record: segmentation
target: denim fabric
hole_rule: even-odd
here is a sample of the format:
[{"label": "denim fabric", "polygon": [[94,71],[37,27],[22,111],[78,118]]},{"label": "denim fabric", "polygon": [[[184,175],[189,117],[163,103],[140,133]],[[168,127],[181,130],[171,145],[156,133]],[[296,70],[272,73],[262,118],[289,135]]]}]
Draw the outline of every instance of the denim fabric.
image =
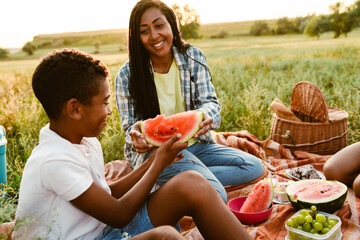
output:
[{"label": "denim fabric", "polygon": [[126,236],[126,233],[124,233],[124,236],[122,230],[117,228],[112,228],[114,227],[106,226],[103,231],[100,235],[95,238],[95,240],[127,240],[132,236]]},{"label": "denim fabric", "polygon": [[[149,217],[148,215],[147,206],[147,202],[145,202],[145,203],[141,209],[140,209],[136,215],[128,225],[121,229],[115,228],[109,226],[105,227],[103,231],[95,240],[126,240],[133,236],[140,234],[144,232],[152,229],[155,228],[151,222]],[[180,232],[182,231],[178,222],[175,226],[175,228]]]},{"label": "denim fabric", "polygon": [[185,157],[165,169],[159,177],[157,181],[160,186],[171,178],[181,172],[188,170],[194,170],[202,174],[215,188],[219,193],[226,204],[227,198],[226,192],[223,186],[242,184],[250,182],[254,180],[263,174],[264,170],[260,159],[252,155],[237,149],[217,144],[198,142],[182,151]]}]

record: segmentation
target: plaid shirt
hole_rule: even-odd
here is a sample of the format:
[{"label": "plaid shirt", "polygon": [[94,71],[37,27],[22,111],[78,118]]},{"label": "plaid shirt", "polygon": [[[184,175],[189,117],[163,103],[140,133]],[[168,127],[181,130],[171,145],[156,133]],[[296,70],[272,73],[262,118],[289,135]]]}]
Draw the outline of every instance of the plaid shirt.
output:
[{"label": "plaid shirt", "polygon": [[[172,48],[176,63],[179,69],[182,82],[182,90],[187,111],[195,109],[209,115],[212,119],[211,129],[215,129],[219,128],[221,120],[220,114],[221,106],[217,98],[214,87],[211,82],[211,76],[207,68],[206,60],[200,49],[191,46],[185,55],[180,53],[175,46]],[[133,101],[129,93],[128,85],[130,73],[129,62],[126,62],[120,69],[116,76],[115,83],[115,95],[118,109],[120,114],[122,127],[125,132],[126,130],[125,142],[126,142],[124,150],[125,157],[135,168],[142,164],[146,153],[141,154],[137,153],[135,148],[132,143],[129,133],[133,125],[138,121],[144,119],[138,119],[135,117],[134,110]],[[214,142],[209,130],[209,132],[197,138],[199,140],[203,142]]]}]

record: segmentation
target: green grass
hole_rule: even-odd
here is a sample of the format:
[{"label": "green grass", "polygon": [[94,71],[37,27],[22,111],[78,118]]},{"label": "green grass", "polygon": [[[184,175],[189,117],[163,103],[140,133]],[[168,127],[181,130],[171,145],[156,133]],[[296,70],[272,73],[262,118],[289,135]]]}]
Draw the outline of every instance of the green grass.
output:
[{"label": "green grass", "polygon": [[223,107],[222,112],[223,122],[220,131],[233,131],[245,129],[256,135],[259,139],[264,140],[269,137],[272,111],[269,110],[269,106],[273,99],[278,98],[290,107],[291,92],[295,84],[300,81],[312,81],[320,87],[329,106],[345,109],[349,114],[349,134],[351,143],[360,140],[359,133],[359,124],[355,117],[360,107],[358,100],[360,79],[359,75],[360,70],[359,66],[360,33],[357,31],[347,38],[334,39],[329,36],[325,36],[319,40],[310,39],[301,35],[273,36],[257,38],[253,37],[241,37],[238,42],[234,39],[223,40],[224,44],[219,40],[214,40],[214,46],[208,41],[193,43],[204,50],[213,75],[213,81]]},{"label": "green grass", "polygon": [[[0,64],[5,61],[9,60],[13,60],[38,59],[46,55],[51,52],[55,49],[72,48],[76,48],[82,51],[84,51],[95,54],[96,48],[92,45],[67,45],[59,47],[44,48],[38,49],[34,51],[33,55],[29,55],[21,50],[11,54],[5,59],[0,59]],[[112,44],[100,45],[99,54],[109,54],[117,52],[118,53],[123,53],[127,52],[126,47],[124,44],[118,43],[120,44]]]},{"label": "green grass", "polygon": [[[204,50],[213,78],[213,83],[222,106],[222,125],[218,131],[232,131],[247,130],[262,140],[269,138],[272,113],[268,106],[277,97],[289,107],[292,90],[295,84],[300,81],[311,81],[318,85],[322,91],[328,105],[346,110],[349,114],[348,122],[350,143],[360,142],[360,123],[358,117],[360,109],[360,30],[350,32],[348,38],[342,37],[333,40],[331,33],[322,35],[320,40],[300,35],[268,36],[267,37],[233,36],[222,39],[211,39],[194,40],[190,43]],[[0,219],[7,222],[15,211],[21,177],[24,166],[33,148],[38,144],[38,132],[48,121],[46,115],[38,102],[34,97],[31,87],[31,75],[40,60],[40,56],[46,55],[52,49],[48,49],[37,53],[37,58],[24,60],[0,61],[0,119],[0,124],[4,126],[7,132],[7,163],[8,173],[7,198],[0,201],[0,213],[6,210],[7,219]],[[99,138],[103,148],[106,162],[123,158],[124,133],[121,129],[120,118],[116,108],[114,96],[114,80],[116,72],[127,59],[127,52],[95,55],[110,68],[112,74],[111,83],[111,95],[110,106],[114,109],[108,125]],[[91,45],[82,49],[87,49],[92,52]],[[107,49],[117,48],[113,45]]]}]

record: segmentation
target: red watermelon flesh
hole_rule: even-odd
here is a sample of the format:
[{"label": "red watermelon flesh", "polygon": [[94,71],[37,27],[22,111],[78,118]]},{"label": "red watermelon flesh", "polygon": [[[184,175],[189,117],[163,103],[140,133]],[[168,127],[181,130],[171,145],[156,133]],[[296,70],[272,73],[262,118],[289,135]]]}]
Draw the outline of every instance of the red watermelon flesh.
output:
[{"label": "red watermelon flesh", "polygon": [[314,204],[318,210],[330,213],[332,213],[341,208],[346,198],[347,194],[347,186],[341,182],[319,179],[310,179],[306,180],[302,180],[291,184],[286,188],[286,192],[293,206],[297,209],[305,208],[309,208]]},{"label": "red watermelon flesh", "polygon": [[266,210],[270,208],[273,200],[274,190],[271,178],[264,178],[266,179],[260,181],[257,183],[252,191],[246,199],[243,205],[240,210],[240,212],[247,213],[252,213],[261,212]]},{"label": "red watermelon flesh", "polygon": [[170,139],[174,134],[180,133],[182,136],[179,141],[181,142],[185,142],[192,138],[195,133],[199,130],[199,126],[202,121],[203,117],[202,112],[193,110],[175,114],[168,117],[166,117],[163,115],[159,115],[154,118],[146,120],[141,123],[141,131],[144,136],[146,141],[151,144],[155,146],[159,146],[163,143]]}]

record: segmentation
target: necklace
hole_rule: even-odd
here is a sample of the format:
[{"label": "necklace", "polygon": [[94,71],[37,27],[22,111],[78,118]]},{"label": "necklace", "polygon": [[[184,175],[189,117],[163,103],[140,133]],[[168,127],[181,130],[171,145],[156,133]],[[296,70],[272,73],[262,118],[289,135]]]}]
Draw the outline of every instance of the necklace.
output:
[{"label": "necklace", "polygon": [[153,64],[153,68],[154,72],[159,73],[168,73],[171,67],[172,63],[172,61],[168,63],[167,64],[165,67],[159,66],[154,66]]},{"label": "necklace", "polygon": [[168,73],[170,69],[173,62],[173,55],[172,52],[168,62],[166,64],[160,65],[154,64],[152,61],[152,65],[154,72],[158,73],[162,73],[163,74]]}]

